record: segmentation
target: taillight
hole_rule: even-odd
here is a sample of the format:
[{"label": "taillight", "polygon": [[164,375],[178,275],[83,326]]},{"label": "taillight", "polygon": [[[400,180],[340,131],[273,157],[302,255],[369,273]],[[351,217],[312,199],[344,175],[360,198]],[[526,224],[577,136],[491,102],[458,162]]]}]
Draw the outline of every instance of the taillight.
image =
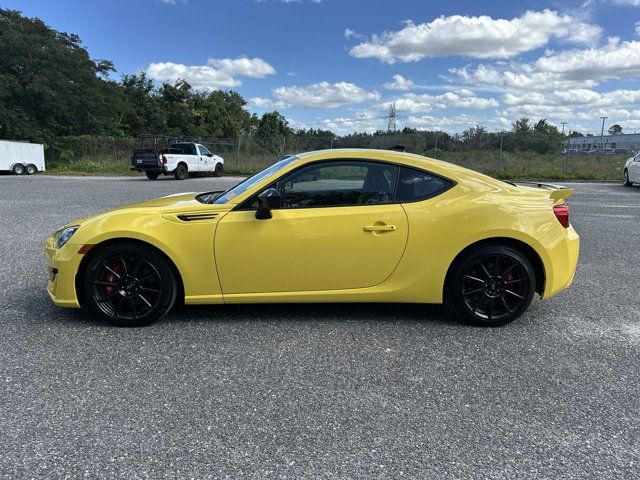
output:
[{"label": "taillight", "polygon": [[165,166],[168,162],[168,160],[167,160],[166,156],[163,155],[162,158],[162,162]]},{"label": "taillight", "polygon": [[570,224],[569,215],[569,206],[565,204],[561,204],[553,207],[553,211],[561,225],[565,228],[569,228]]}]

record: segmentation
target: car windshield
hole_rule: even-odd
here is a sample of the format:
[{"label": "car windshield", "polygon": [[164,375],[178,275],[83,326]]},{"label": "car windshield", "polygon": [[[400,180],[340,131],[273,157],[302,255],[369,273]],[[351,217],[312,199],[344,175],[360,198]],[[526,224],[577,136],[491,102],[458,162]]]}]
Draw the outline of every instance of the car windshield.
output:
[{"label": "car windshield", "polygon": [[212,203],[217,204],[222,204],[226,203],[247,190],[262,180],[272,175],[298,159],[296,156],[288,156],[281,159],[274,164],[253,176],[247,179],[215,198]]}]

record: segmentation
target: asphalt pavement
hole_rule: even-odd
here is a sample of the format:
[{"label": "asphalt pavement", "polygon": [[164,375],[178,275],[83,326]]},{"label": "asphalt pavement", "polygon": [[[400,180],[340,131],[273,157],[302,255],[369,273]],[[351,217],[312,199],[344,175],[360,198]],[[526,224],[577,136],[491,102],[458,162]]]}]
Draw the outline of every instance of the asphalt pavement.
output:
[{"label": "asphalt pavement", "polygon": [[155,325],[140,329],[118,329],[96,320],[81,311],[55,308],[47,296],[42,244],[51,231],[70,220],[124,204],[178,192],[215,190],[236,184],[237,178],[148,181],[142,178],[34,177],[0,176],[0,478],[368,478],[508,479],[519,478],[632,479],[640,476],[640,189],[611,184],[578,183],[571,201],[572,221],[582,238],[581,260],[573,287],[548,301],[535,300],[527,314],[512,324],[499,329],[480,329],[458,323],[443,307],[406,305],[274,305],[182,307]]}]

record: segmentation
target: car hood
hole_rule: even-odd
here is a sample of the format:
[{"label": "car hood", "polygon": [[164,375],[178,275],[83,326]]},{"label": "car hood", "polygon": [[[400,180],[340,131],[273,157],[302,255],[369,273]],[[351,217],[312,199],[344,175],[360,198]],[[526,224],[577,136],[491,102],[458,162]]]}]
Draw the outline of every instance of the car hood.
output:
[{"label": "car hood", "polygon": [[166,196],[138,203],[121,206],[95,215],[89,216],[70,222],[63,227],[85,225],[106,216],[126,211],[143,210],[149,210],[154,211],[159,214],[171,213],[175,214],[183,212],[187,213],[197,211],[218,212],[227,211],[235,206],[231,204],[205,204],[200,202],[195,198],[200,193],[180,193]]}]

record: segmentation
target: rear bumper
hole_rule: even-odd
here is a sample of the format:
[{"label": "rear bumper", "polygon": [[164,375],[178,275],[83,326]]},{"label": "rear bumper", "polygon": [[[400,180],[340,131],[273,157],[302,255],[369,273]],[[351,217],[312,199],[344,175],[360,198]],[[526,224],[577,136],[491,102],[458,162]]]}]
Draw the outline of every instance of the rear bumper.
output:
[{"label": "rear bumper", "polygon": [[49,238],[46,243],[45,250],[45,260],[49,276],[47,287],[47,291],[54,304],[61,307],[66,307],[79,308],[80,306],[76,292],[75,279],[82,256],[83,255],[76,253],[81,246],[68,244],[57,250],[53,244],[53,239]]},{"label": "rear bumper", "polygon": [[578,264],[580,244],[579,236],[572,226],[565,228],[560,225],[540,240],[534,247],[538,252],[543,261],[545,272],[545,287],[541,298],[549,298],[561,292],[570,286],[574,278]]}]

